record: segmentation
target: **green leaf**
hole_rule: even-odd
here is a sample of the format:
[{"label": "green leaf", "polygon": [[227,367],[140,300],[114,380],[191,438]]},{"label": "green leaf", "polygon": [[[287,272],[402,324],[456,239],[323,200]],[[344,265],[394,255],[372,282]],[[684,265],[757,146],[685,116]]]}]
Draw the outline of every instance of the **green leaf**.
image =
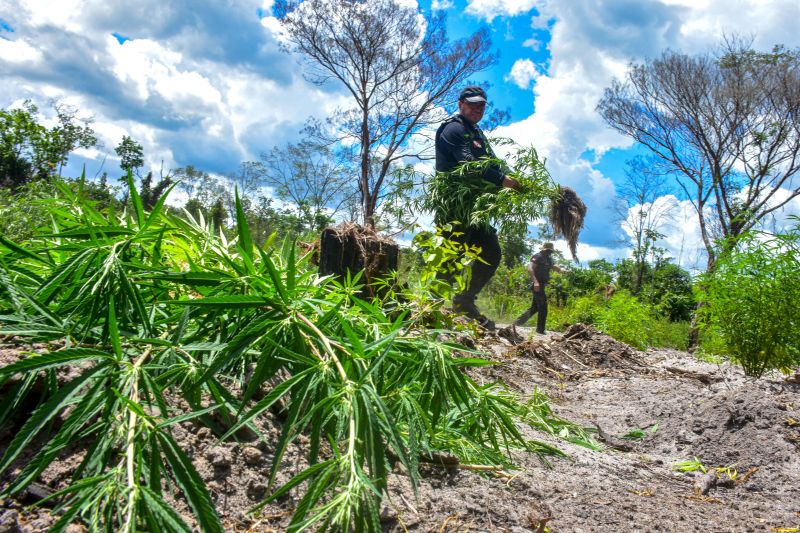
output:
[{"label": "green leaf", "polygon": [[164,303],[179,305],[187,305],[208,308],[230,309],[247,308],[272,307],[272,302],[261,296],[239,295],[223,296],[181,300],[171,300]]},{"label": "green leaf", "polygon": [[104,475],[85,478],[81,479],[65,488],[55,492],[36,502],[37,505],[40,505],[69,493],[85,491],[85,489],[92,487],[102,482],[107,480],[115,474],[112,471]]},{"label": "green leaf", "polygon": [[142,229],[146,229],[156,221],[160,215],[166,200],[169,195],[179,182],[175,182],[166,189],[160,197],[155,205],[151,211]]},{"label": "green leaf", "polygon": [[37,354],[0,368],[0,378],[12,375],[19,372],[31,372],[58,366],[77,361],[85,360],[102,359],[114,360],[113,356],[103,351],[87,348],[73,348],[42,354]]},{"label": "green leaf", "polygon": [[108,315],[107,322],[110,340],[111,340],[112,346],[117,357],[120,361],[122,358],[122,351],[115,309],[115,302],[113,293],[109,295]]},{"label": "green leaf", "polygon": [[150,276],[147,279],[168,281],[174,283],[179,283],[192,286],[218,286],[224,281],[228,281],[232,279],[229,274],[213,272],[169,272],[167,273]]},{"label": "green leaf", "polygon": [[288,303],[287,293],[279,272],[270,258],[264,253],[262,253],[262,261],[267,270],[269,276],[283,303]]},{"label": "green leaf", "polygon": [[195,469],[191,462],[171,436],[158,431],[158,439],[168,464],[175,479],[186,497],[201,530],[210,533],[224,533],[224,528],[220,522],[204,482]]},{"label": "green leaf", "polygon": [[72,401],[73,397],[80,391],[84,384],[102,369],[99,366],[88,370],[62,387],[46,402],[34,411],[23,426],[15,435],[8,447],[0,463],[0,472],[4,472],[14,460],[27,446],[48,422],[60,413],[63,408]]},{"label": "green leaf", "polygon": [[0,244],[2,244],[14,252],[41,263],[43,263],[49,266],[52,266],[52,262],[18,245],[12,241],[0,234]]},{"label": "green leaf", "polygon": [[196,343],[185,344],[180,346],[181,349],[188,352],[195,351],[220,351],[225,349],[228,345],[227,343],[209,342],[194,342]]},{"label": "green leaf", "polygon": [[318,463],[307,468],[295,476],[289,481],[274,492],[267,500],[268,502],[275,501],[285,494],[290,490],[321,470],[326,469],[337,463],[338,459],[328,459],[328,460]]},{"label": "green leaf", "polygon": [[111,390],[116,397],[131,411],[141,418],[151,418],[144,410],[142,406],[123,395],[112,386]]},{"label": "green leaf", "polygon": [[87,238],[94,239],[100,236],[111,237],[123,235],[135,235],[134,231],[115,225],[96,226],[90,225],[85,226],[50,234],[45,235],[46,237],[59,238]]},{"label": "green leaf", "polygon": [[190,420],[216,410],[220,409],[222,406],[218,405],[214,405],[204,409],[194,411],[177,416],[166,420],[156,425],[159,429],[174,424]]},{"label": "green leaf", "polygon": [[245,258],[252,264],[253,254],[253,244],[248,223],[241,202],[237,186],[235,190],[235,203],[237,228],[239,240],[239,247],[243,253]]},{"label": "green leaf", "polygon": [[253,419],[268,409],[281,398],[292,390],[295,386],[309,375],[314,373],[318,370],[312,367],[301,372],[282,382],[273,389],[263,398],[258,402],[225,433],[221,438],[223,441],[229,437]]},{"label": "green leaf", "polygon": [[191,533],[191,528],[186,524],[178,513],[160,496],[144,485],[139,487],[145,503],[153,513],[168,529],[168,531],[177,531]]},{"label": "green leaf", "polygon": [[142,229],[146,221],[142,202],[134,182],[131,169],[128,169],[126,178],[128,186],[130,199],[134,206],[137,219],[137,226]]}]

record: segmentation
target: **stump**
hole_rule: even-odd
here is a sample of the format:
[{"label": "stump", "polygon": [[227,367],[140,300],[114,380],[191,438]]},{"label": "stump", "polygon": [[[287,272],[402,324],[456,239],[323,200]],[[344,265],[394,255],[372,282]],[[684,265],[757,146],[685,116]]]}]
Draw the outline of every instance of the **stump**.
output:
[{"label": "stump", "polygon": [[361,271],[365,286],[361,293],[362,297],[376,297],[376,289],[373,285],[373,281],[386,276],[390,271],[398,270],[399,246],[389,238],[380,236],[370,229],[351,223],[342,223],[335,227],[330,227],[323,230],[320,240],[319,271],[320,275],[332,275],[343,281],[348,273],[352,276]]}]

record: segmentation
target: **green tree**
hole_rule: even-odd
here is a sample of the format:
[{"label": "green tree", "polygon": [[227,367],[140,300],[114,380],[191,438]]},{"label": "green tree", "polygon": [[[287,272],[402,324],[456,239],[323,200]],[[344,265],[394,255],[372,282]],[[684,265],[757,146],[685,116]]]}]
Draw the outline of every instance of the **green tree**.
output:
[{"label": "green tree", "polygon": [[415,134],[445,118],[444,106],[455,101],[459,87],[474,74],[491,65],[497,59],[489,52],[491,41],[489,33],[484,29],[463,40],[452,42],[447,39],[444,16],[428,16],[417,9],[392,0],[375,0],[371,2],[344,0],[277,0],[274,11],[285,29],[290,48],[306,56],[311,68],[307,75],[311,82],[322,84],[334,81],[341,84],[352,98],[353,107],[340,113],[340,123],[345,141],[357,150],[359,165],[357,181],[363,221],[367,226],[375,227],[376,210],[382,191],[390,185],[392,167],[405,158],[424,158],[426,147],[408,142]]},{"label": "green tree", "polygon": [[503,251],[503,263],[509,268],[513,268],[518,265],[527,263],[533,251],[533,247],[524,234],[517,232],[508,231],[499,233],[499,238]]},{"label": "green tree", "polygon": [[129,136],[124,135],[121,142],[115,149],[116,154],[120,157],[120,166],[124,172],[130,171],[138,176],[138,169],[144,165],[143,149],[142,145]]},{"label": "green tree", "polygon": [[71,152],[80,147],[87,148],[97,145],[97,141],[88,119],[78,119],[75,109],[57,102],[53,104],[59,124],[49,129],[39,123],[39,111],[37,106],[27,99],[20,108],[0,110],[0,186],[13,189],[33,180],[48,178],[55,175],[59,175]]},{"label": "green tree", "polygon": [[613,278],[614,266],[604,259],[590,261],[587,268],[572,268],[568,270],[562,275],[566,281],[568,295],[570,298],[595,293],[601,288],[611,283]]}]

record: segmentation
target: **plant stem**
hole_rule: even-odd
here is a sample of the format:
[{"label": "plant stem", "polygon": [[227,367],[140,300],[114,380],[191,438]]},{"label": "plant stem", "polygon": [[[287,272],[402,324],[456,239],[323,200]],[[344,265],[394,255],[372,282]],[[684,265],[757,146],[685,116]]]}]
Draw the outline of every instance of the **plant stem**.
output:
[{"label": "plant stem", "polygon": [[[137,415],[135,411],[131,409],[129,413],[129,417],[126,444],[126,461],[127,483],[129,494],[129,499],[125,523],[122,531],[131,531],[134,524],[134,516],[137,484],[135,474],[135,435],[136,431]],[[132,376],[130,400],[137,405],[139,400],[138,379],[139,370],[152,351],[152,346],[149,346],[133,364],[131,376]]]}]

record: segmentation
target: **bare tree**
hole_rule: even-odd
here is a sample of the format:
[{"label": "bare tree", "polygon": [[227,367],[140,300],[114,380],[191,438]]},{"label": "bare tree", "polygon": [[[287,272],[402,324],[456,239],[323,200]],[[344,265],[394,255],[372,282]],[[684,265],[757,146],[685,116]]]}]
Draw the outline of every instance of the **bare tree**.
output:
[{"label": "bare tree", "polygon": [[616,80],[605,92],[597,108],[609,125],[646,146],[674,173],[678,184],[697,212],[701,234],[708,256],[707,269],[712,271],[717,253],[714,239],[721,238],[730,243],[800,194],[800,187],[793,179],[800,166],[800,51],[776,47],[769,53],[756,52],[749,41],[731,37],[725,40],[716,54],[692,56],[668,50],[657,59],[630,66],[625,81]]},{"label": "bare tree", "polygon": [[661,236],[658,230],[665,223],[671,220],[676,204],[675,197],[669,194],[668,176],[659,171],[658,166],[653,158],[637,157],[627,162],[625,179],[617,193],[618,199],[616,209],[619,221],[630,237],[630,244],[632,245],[635,270],[633,291],[638,292],[641,288],[647,257],[655,243]]},{"label": "bare tree", "polygon": [[321,231],[329,219],[341,212],[347,201],[354,194],[348,159],[336,153],[327,145],[317,141],[305,140],[295,144],[290,143],[283,147],[276,147],[260,156],[264,183],[272,187],[279,199],[291,203],[299,218],[308,217],[313,230]]},{"label": "bare tree", "polygon": [[[312,68],[307,75],[310,81],[321,85],[335,79],[344,86],[354,101],[354,107],[342,113],[342,130],[359,151],[358,185],[364,224],[375,227],[376,208],[394,164],[406,157],[424,158],[425,148],[408,142],[420,130],[445,118],[444,104],[454,102],[460,85],[496,60],[496,56],[488,53],[491,44],[488,32],[484,29],[463,40],[452,42],[447,39],[443,15],[425,18],[418,9],[399,5],[395,0],[277,0],[274,8],[286,31],[291,49],[305,54]],[[374,161],[378,161],[377,170],[373,171]]]}]

